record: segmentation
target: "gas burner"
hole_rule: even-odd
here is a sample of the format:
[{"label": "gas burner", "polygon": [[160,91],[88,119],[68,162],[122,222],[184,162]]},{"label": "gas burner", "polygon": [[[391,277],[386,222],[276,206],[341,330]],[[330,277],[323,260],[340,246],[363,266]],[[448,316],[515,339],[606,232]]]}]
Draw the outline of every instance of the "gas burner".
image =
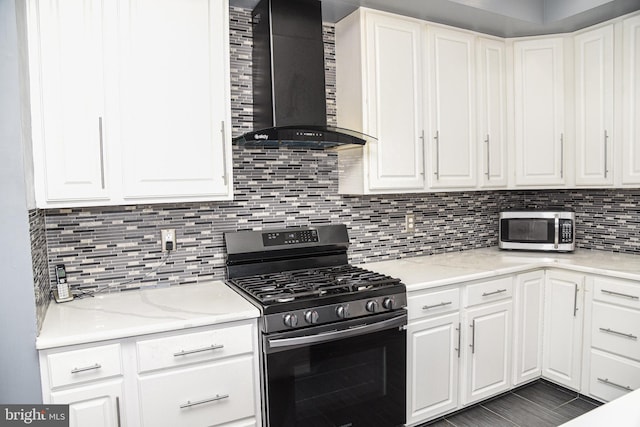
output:
[{"label": "gas burner", "polygon": [[339,295],[350,294],[399,284],[401,280],[357,267],[348,264],[336,267],[329,267],[290,271],[235,278],[230,280],[230,282],[256,298],[259,302],[272,304],[311,299],[329,295]]}]

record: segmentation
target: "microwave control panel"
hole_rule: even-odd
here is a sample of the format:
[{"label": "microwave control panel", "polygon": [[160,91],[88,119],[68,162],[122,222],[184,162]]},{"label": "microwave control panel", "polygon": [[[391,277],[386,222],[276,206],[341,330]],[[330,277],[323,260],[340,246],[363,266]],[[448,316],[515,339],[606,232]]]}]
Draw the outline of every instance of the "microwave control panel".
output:
[{"label": "microwave control panel", "polygon": [[566,219],[560,219],[559,224],[560,230],[559,243],[572,243],[574,239],[573,232],[573,221]]}]

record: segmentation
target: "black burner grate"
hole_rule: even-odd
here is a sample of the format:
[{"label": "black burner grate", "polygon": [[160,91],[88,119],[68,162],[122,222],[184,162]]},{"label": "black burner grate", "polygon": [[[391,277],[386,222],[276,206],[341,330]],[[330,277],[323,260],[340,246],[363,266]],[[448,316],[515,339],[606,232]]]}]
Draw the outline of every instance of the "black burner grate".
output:
[{"label": "black burner grate", "polygon": [[278,272],[276,273],[235,278],[229,281],[263,303],[283,303],[305,299],[313,299],[321,296],[348,294],[374,289],[397,285],[401,280],[348,264],[332,267]]}]

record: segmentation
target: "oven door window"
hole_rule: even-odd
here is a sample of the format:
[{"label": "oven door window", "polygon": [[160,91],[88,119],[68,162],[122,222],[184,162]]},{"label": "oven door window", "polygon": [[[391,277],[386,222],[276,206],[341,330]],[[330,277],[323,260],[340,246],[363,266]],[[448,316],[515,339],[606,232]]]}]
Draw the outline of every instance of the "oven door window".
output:
[{"label": "oven door window", "polygon": [[267,392],[269,425],[273,427],[302,426],[311,427],[315,426],[390,427],[403,425],[405,420],[406,350],[406,331],[395,328],[374,333],[267,354]]}]

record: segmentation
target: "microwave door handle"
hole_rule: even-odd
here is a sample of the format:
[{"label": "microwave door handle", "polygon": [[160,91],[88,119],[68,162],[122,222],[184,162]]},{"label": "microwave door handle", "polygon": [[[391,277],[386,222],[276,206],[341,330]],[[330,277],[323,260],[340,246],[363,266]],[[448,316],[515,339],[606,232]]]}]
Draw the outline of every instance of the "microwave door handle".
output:
[{"label": "microwave door handle", "polygon": [[559,245],[559,216],[557,215],[555,215],[554,226],[554,248],[557,249]]}]

